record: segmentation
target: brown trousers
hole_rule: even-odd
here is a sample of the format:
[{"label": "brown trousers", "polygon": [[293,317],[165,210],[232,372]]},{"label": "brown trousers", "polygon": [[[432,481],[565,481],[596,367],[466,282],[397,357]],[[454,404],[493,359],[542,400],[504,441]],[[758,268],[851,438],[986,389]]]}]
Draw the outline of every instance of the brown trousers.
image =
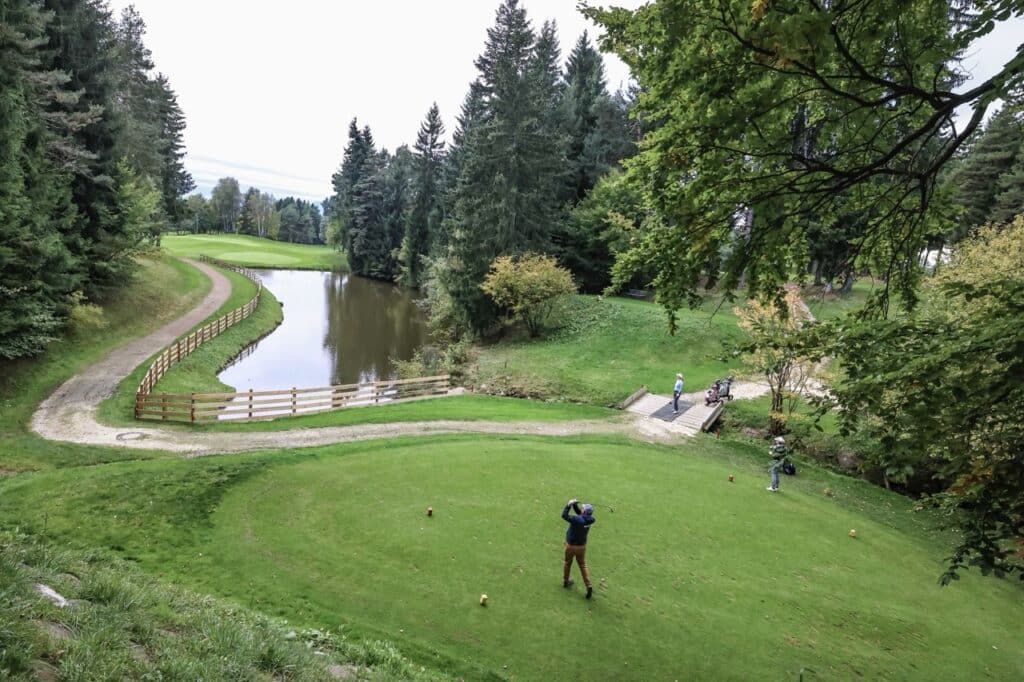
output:
[{"label": "brown trousers", "polygon": [[591,587],[591,582],[589,572],[585,561],[586,545],[574,545],[566,544],[563,569],[563,582],[569,580],[573,559],[575,558],[583,578],[584,583],[587,587]]}]

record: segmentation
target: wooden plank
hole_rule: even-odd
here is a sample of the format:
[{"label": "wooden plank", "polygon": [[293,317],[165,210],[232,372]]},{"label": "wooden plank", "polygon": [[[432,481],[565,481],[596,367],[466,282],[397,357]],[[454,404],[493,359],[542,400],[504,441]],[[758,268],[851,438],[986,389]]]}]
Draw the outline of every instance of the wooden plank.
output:
[{"label": "wooden plank", "polygon": [[139,410],[138,413],[142,418],[149,417],[160,419],[165,417],[169,420],[179,420],[190,421],[190,413],[188,412],[170,411],[164,412],[160,410]]},{"label": "wooden plank", "polygon": [[[290,406],[292,402],[290,391],[278,397],[255,399],[250,402],[247,393],[240,394],[235,400],[202,400],[197,396],[195,400],[196,407],[200,409],[231,407],[236,407],[243,404],[249,404],[263,406],[278,404]],[[366,396],[372,397],[376,393],[338,392],[325,392],[316,394],[308,394],[296,397],[296,403],[301,406],[306,403],[330,399],[348,399]],[[258,396],[259,392],[254,391],[252,396]]]},{"label": "wooden plank", "polygon": [[[174,405],[190,405],[190,400],[188,395],[176,394],[166,394],[150,393],[144,395],[135,402],[143,402],[146,406],[153,405],[159,405],[163,404]],[[162,400],[161,395],[167,395],[167,401]]]}]

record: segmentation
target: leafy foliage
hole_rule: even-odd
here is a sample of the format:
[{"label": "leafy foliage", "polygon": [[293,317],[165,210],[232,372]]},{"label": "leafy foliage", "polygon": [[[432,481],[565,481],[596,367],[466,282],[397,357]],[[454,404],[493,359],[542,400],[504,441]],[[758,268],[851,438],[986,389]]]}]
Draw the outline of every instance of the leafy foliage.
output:
[{"label": "leafy foliage", "polygon": [[[631,177],[643,188],[668,223],[644,234],[633,258],[653,268],[660,301],[671,311],[697,299],[701,285],[721,279],[730,291],[743,281],[754,294],[776,295],[790,275],[806,266],[808,229],[814,221],[830,226],[847,214],[864,220],[843,260],[875,263],[892,287],[913,300],[918,257],[937,220],[930,208],[940,170],[977,127],[997,96],[1018,93],[1024,81],[1024,53],[1018,53],[988,80],[958,91],[964,75],[958,63],[970,44],[1023,7],[1018,0],[985,3],[905,2],[750,2],[746,0],[657,0],[636,10],[587,8],[584,12],[607,30],[603,43],[628,63],[641,86],[637,112],[650,123],[638,156],[629,161]],[[953,125],[953,112],[964,105],[970,110],[963,127]]]},{"label": "leafy foliage", "polygon": [[502,256],[493,261],[481,288],[499,307],[524,324],[532,337],[538,336],[556,308],[567,296],[576,292],[576,286],[569,271],[558,266],[553,257],[534,254],[525,254],[517,258]]},{"label": "leafy foliage", "polygon": [[791,413],[811,374],[815,359],[799,335],[805,324],[813,321],[796,288],[791,288],[786,291],[783,305],[775,301],[763,302],[751,299],[745,307],[737,307],[734,311],[739,319],[738,324],[749,336],[743,359],[748,366],[764,376],[771,390],[771,403],[769,419],[769,432],[774,435],[784,433],[788,413],[783,411],[784,403],[788,400]]},{"label": "leafy foliage", "polygon": [[964,566],[973,565],[1000,575],[1024,570],[1024,315],[1024,218],[1018,218],[1010,227],[985,229],[959,247],[955,260],[929,286],[917,313],[887,320],[873,318],[849,320],[841,326],[834,346],[841,351],[847,378],[833,388],[846,433],[856,429],[869,432],[880,445],[870,456],[893,480],[906,482],[912,476],[930,478],[936,502],[946,508],[961,534],[943,581],[953,580]]}]

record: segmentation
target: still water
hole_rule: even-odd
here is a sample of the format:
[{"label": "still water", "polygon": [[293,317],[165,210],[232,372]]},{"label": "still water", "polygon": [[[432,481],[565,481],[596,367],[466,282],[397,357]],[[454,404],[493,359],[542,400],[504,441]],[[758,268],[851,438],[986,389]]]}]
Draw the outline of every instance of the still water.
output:
[{"label": "still water", "polygon": [[265,285],[283,304],[283,323],[269,335],[246,350],[219,375],[220,380],[240,391],[351,384],[393,378],[397,375],[392,360],[409,360],[425,340],[425,320],[410,291],[388,284],[351,275],[327,272],[280,270],[256,270]]}]

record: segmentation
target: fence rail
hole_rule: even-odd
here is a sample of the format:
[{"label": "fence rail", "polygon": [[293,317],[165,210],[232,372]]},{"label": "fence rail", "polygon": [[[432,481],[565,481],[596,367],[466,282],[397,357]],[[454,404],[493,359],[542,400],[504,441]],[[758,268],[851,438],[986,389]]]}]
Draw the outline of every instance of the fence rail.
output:
[{"label": "fence rail", "polygon": [[[255,283],[257,288],[256,294],[250,301],[170,344],[155,358],[141,380],[136,392],[137,400],[150,394],[157,383],[171,366],[195,351],[198,347],[216,337],[228,328],[250,316],[258,305],[262,291],[262,282],[256,273],[248,269],[205,256],[199,256],[200,260],[244,275]],[[136,417],[141,418],[137,407]]]},{"label": "fence rail", "polygon": [[138,386],[135,404],[136,419],[196,423],[223,420],[250,421],[300,415],[413,398],[422,398],[447,394],[450,387],[450,375],[441,375],[402,380],[387,380],[361,384],[348,384],[322,387],[219,393],[193,393],[183,394],[153,393],[153,389],[169,368],[227,329],[250,316],[258,305],[263,284],[254,271],[201,255],[200,260],[243,274],[257,284],[257,293],[250,301],[167,346],[153,361]]},{"label": "fence rail", "polygon": [[312,388],[297,388],[229,393],[153,394],[137,396],[136,413],[141,419],[195,423],[223,420],[249,421],[310,414],[352,407],[372,405],[407,399],[446,395],[450,386],[449,374],[405,380],[388,380],[362,384],[351,384]]}]

